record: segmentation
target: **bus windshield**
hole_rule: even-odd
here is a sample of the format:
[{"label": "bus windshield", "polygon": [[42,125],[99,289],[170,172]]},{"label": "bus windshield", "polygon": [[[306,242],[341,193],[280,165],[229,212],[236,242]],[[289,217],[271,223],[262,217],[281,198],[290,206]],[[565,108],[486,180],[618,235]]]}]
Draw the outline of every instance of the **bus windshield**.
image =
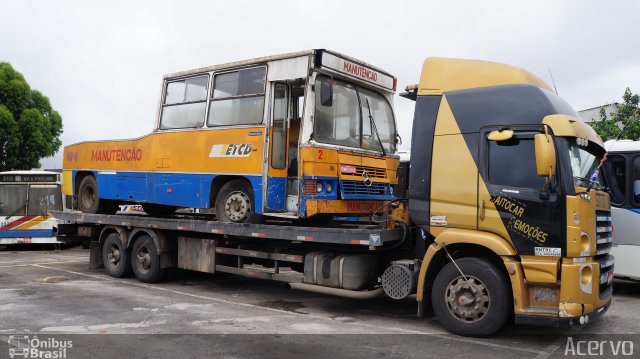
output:
[{"label": "bus windshield", "polygon": [[26,213],[27,191],[27,184],[0,184],[0,216],[24,216]]},{"label": "bus windshield", "polygon": [[30,184],[29,189],[28,208],[27,215],[47,216],[49,210],[62,210],[62,204],[61,191],[59,185],[35,184]]},{"label": "bus windshield", "polygon": [[[396,132],[393,112],[389,103],[382,95],[347,83],[322,77],[318,79],[317,83],[314,131],[314,139],[318,142],[392,153],[395,151],[395,136]],[[320,97],[320,86],[322,82],[331,82],[333,90],[332,102],[330,106],[323,106]]]}]

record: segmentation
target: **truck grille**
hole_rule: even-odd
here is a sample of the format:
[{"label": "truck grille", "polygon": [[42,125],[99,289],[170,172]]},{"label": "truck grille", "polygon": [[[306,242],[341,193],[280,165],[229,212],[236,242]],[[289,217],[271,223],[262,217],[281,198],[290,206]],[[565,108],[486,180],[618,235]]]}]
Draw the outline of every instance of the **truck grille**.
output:
[{"label": "truck grille", "polygon": [[384,168],[371,167],[367,166],[356,166],[356,171],[355,175],[358,176],[362,176],[363,172],[367,172],[370,178],[385,179],[387,178],[386,171]]},{"label": "truck grille", "polygon": [[595,257],[599,259],[606,256],[610,251],[612,246],[612,230],[611,211],[596,211],[596,253]]},{"label": "truck grille", "polygon": [[614,264],[614,257],[610,255],[605,255],[603,258],[599,259],[600,270],[599,287],[599,294],[600,298],[606,297],[612,290],[613,282],[609,283],[609,278],[613,276]]},{"label": "truck grille", "polygon": [[362,199],[368,196],[376,197],[379,196],[391,196],[389,183],[382,183],[372,182],[370,186],[365,185],[362,181],[342,181],[342,187],[344,199]]}]

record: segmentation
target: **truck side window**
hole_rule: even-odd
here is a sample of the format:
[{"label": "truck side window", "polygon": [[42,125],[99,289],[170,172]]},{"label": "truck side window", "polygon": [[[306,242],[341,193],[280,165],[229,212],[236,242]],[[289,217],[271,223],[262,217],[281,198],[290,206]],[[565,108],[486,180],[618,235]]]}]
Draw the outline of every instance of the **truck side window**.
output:
[{"label": "truck side window", "polygon": [[533,135],[528,136],[524,135],[516,135],[509,140],[503,141],[489,141],[489,168],[489,181],[493,184],[508,187],[513,187],[533,189],[538,190],[542,188],[545,182],[545,178],[537,175]]},{"label": "truck side window", "polygon": [[207,122],[207,126],[248,125],[262,124],[263,116],[266,73],[266,67],[253,68],[215,75],[213,96],[211,100]]},{"label": "truck side window", "polygon": [[203,126],[206,106],[207,90],[209,79],[209,75],[204,75],[176,81],[167,82],[160,126],[161,129],[192,128]]}]

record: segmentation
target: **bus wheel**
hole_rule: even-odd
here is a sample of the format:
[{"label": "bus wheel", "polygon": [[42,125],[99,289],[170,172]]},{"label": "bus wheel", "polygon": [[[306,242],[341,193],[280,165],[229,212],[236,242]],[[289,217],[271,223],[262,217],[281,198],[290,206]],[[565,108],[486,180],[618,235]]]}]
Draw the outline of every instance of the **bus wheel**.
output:
[{"label": "bus wheel", "polygon": [[91,175],[90,175],[83,178],[78,188],[78,209],[85,213],[91,213],[114,214],[118,210],[117,202],[99,198],[98,189],[95,178]]},{"label": "bus wheel", "polygon": [[157,282],[164,279],[166,270],[160,267],[160,258],[154,241],[148,234],[143,234],[135,240],[132,250],[132,268],[135,275],[141,282],[150,283]]},{"label": "bus wheel", "polygon": [[486,260],[478,258],[461,258],[444,266],[434,280],[431,296],[432,304],[436,315],[441,323],[448,331],[458,335],[481,337],[491,335],[502,327],[511,314],[512,310],[512,300],[509,294],[508,278],[493,264]]},{"label": "bus wheel", "polygon": [[105,239],[102,248],[102,258],[105,270],[110,276],[118,278],[130,276],[132,271],[130,257],[130,253],[128,249],[124,248],[119,236],[117,233],[110,233]]},{"label": "bus wheel", "polygon": [[215,207],[217,220],[224,222],[244,223],[251,218],[254,211],[253,204],[253,192],[250,187],[245,181],[239,180],[233,180],[222,186],[216,198],[216,203]]}]

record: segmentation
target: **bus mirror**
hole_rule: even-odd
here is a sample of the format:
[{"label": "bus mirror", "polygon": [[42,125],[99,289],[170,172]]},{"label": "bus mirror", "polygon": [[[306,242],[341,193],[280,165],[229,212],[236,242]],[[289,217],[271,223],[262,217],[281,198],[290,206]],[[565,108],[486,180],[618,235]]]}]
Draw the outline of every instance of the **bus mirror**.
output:
[{"label": "bus mirror", "polygon": [[556,161],[555,147],[551,136],[547,134],[535,134],[535,153],[537,170],[538,176],[550,177],[555,175]]},{"label": "bus mirror", "polygon": [[514,131],[512,130],[496,130],[489,133],[488,140],[493,141],[503,141],[511,139],[513,137]]},{"label": "bus mirror", "polygon": [[321,82],[321,91],[320,95],[321,101],[321,105],[327,107],[331,107],[332,105],[333,91],[332,84],[329,82],[322,81],[324,82]]}]

